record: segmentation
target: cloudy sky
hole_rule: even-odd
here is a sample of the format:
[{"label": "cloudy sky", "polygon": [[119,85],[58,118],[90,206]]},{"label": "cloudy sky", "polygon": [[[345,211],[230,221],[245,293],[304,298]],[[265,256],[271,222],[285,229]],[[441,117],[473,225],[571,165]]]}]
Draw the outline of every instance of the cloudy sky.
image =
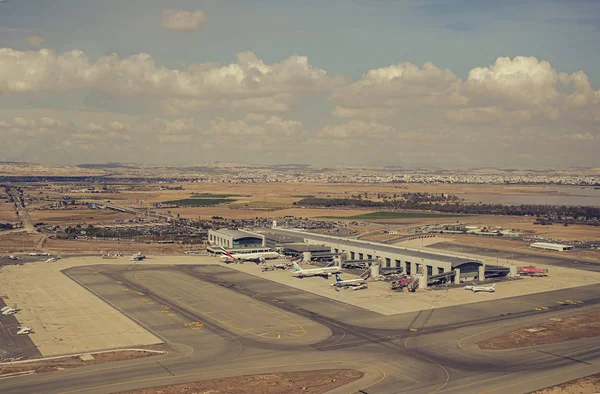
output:
[{"label": "cloudy sky", "polygon": [[62,164],[124,162],[167,164],[196,164],[215,160],[263,164],[300,163],[323,165],[382,165],[462,167],[533,167],[600,166],[600,8],[596,0],[490,1],[460,0],[329,0],[325,1],[247,0],[103,0],[8,0],[0,2],[0,155],[0,160]]}]

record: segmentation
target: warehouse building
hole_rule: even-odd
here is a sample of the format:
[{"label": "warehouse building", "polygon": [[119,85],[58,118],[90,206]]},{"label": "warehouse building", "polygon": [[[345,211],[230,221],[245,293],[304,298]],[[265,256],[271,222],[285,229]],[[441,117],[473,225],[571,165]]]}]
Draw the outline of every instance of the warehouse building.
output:
[{"label": "warehouse building", "polygon": [[275,233],[303,237],[305,243],[312,245],[323,245],[329,248],[331,253],[344,255],[347,260],[370,260],[379,259],[382,263],[382,267],[390,267],[401,268],[406,275],[413,275],[419,273],[425,274],[429,277],[452,274],[455,281],[476,279],[484,280],[486,267],[481,261],[454,256],[450,254],[439,252],[422,251],[418,250],[365,241],[304,232],[298,230],[278,229],[269,230]]},{"label": "warehouse building", "polygon": [[537,242],[538,243],[534,243],[530,244],[530,246],[536,248],[549,250],[560,251],[573,250],[574,248],[573,246],[569,245],[555,244],[551,243]]}]

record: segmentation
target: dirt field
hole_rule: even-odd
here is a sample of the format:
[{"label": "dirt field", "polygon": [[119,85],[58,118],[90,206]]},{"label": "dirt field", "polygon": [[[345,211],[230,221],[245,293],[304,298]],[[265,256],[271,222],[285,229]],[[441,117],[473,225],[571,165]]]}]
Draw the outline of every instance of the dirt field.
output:
[{"label": "dirt field", "polygon": [[324,370],[283,373],[275,373],[255,375],[249,375],[166,386],[125,391],[118,394],[173,394],[185,392],[195,393],[228,394],[282,394],[306,392],[313,394],[323,393],[362,378],[364,374],[358,371],[342,369],[344,370]]},{"label": "dirt field", "polygon": [[585,338],[591,337],[600,336],[600,312],[589,313],[560,319],[551,319],[542,323],[530,326],[513,331],[482,342],[478,344],[481,349],[492,350],[502,350],[554,343]]},{"label": "dirt field", "polygon": [[19,233],[0,234],[0,253],[9,253],[26,252],[30,252],[41,238],[43,235]]},{"label": "dirt field", "polygon": [[116,220],[132,219],[136,216],[133,215],[110,210],[91,210],[85,209],[83,210],[58,210],[36,211],[31,211],[30,214],[31,219],[34,224],[42,222],[48,225],[59,225],[64,226],[80,224],[116,224]]},{"label": "dirt field", "polygon": [[44,249],[49,252],[59,252],[65,254],[94,253],[116,253],[117,251],[123,254],[132,254],[138,252],[145,254],[173,254],[182,253],[187,250],[200,248],[198,246],[171,244],[155,244],[135,243],[127,242],[122,240],[118,243],[113,241],[108,242],[104,241],[94,241],[90,240],[86,241],[74,240],[48,239],[45,244]]},{"label": "dirt field", "polygon": [[38,373],[48,372],[66,369],[74,368],[87,365],[97,364],[115,361],[120,361],[146,357],[157,355],[160,353],[136,351],[121,351],[119,352],[112,352],[92,354],[93,360],[84,361],[79,356],[65,357],[51,360],[36,362],[15,364],[13,365],[0,365],[0,375],[29,371],[34,371]]},{"label": "dirt field", "polygon": [[600,393],[600,374],[596,374],[577,379],[553,386],[545,388],[544,389],[529,393],[530,394],[595,394]]},{"label": "dirt field", "polygon": [[14,209],[14,205],[12,203],[0,202],[0,222],[17,222],[18,218],[16,214]]}]

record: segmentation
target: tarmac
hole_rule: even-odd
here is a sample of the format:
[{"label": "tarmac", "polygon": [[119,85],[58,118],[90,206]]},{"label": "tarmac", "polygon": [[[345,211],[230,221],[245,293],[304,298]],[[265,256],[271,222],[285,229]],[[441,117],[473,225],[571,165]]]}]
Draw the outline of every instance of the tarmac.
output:
[{"label": "tarmac", "polygon": [[[415,293],[409,293],[390,291],[390,282],[374,281],[368,281],[368,289],[356,291],[349,289],[336,290],[329,285],[334,283],[334,278],[311,277],[301,278],[292,277],[291,273],[283,270],[262,272],[261,267],[252,263],[230,264],[230,268],[312,293],[384,315],[392,315],[464,304],[478,303],[484,301],[506,299],[531,294],[535,294],[600,283],[600,272],[592,272],[560,267],[550,267],[551,271],[549,277],[522,277],[517,280],[504,281],[496,284],[496,293],[474,293],[464,290],[462,286],[434,291],[430,290],[419,290]],[[340,276],[344,279],[352,279],[357,277],[343,272]],[[306,269],[315,268],[309,265],[302,265]],[[547,267],[540,264],[540,268]]]},{"label": "tarmac", "polygon": [[[324,289],[318,294],[266,279],[271,272],[256,275],[242,272],[233,265],[226,266],[209,257],[155,257],[139,263],[92,258],[52,263],[73,286],[80,282],[85,300],[95,299],[119,312],[137,327],[141,327],[170,348],[169,354],[138,360],[132,360],[0,380],[0,391],[21,394],[36,392],[51,393],[110,393],[132,388],[266,372],[307,370],[325,368],[350,368],[365,371],[365,377],[331,392],[335,394],[361,391],[367,394],[452,392],[457,393],[513,393],[526,392],[600,371],[600,337],[508,351],[482,351],[475,345],[480,341],[520,327],[547,320],[600,309],[600,285],[595,284],[503,299],[479,298],[480,302],[386,315],[330,297]],[[25,275],[21,274],[27,266],[2,268],[17,272],[19,278],[32,276],[35,269]],[[117,315],[105,315],[99,325],[111,325]],[[373,297],[371,303],[386,303],[394,301]],[[307,278],[296,281],[309,283],[322,280],[318,278]],[[344,290],[337,292],[326,286],[331,295],[344,295]],[[367,293],[370,289],[347,294]],[[252,267],[248,263],[236,267]]]}]

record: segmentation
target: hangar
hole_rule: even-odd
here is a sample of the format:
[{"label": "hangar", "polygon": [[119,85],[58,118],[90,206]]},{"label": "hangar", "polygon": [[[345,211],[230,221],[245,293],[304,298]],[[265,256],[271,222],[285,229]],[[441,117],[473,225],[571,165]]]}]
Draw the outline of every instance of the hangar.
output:
[{"label": "hangar", "polygon": [[224,229],[220,229],[218,230],[209,230],[208,237],[209,242],[212,246],[236,249],[242,249],[259,248],[264,246],[264,236],[247,231]]}]

